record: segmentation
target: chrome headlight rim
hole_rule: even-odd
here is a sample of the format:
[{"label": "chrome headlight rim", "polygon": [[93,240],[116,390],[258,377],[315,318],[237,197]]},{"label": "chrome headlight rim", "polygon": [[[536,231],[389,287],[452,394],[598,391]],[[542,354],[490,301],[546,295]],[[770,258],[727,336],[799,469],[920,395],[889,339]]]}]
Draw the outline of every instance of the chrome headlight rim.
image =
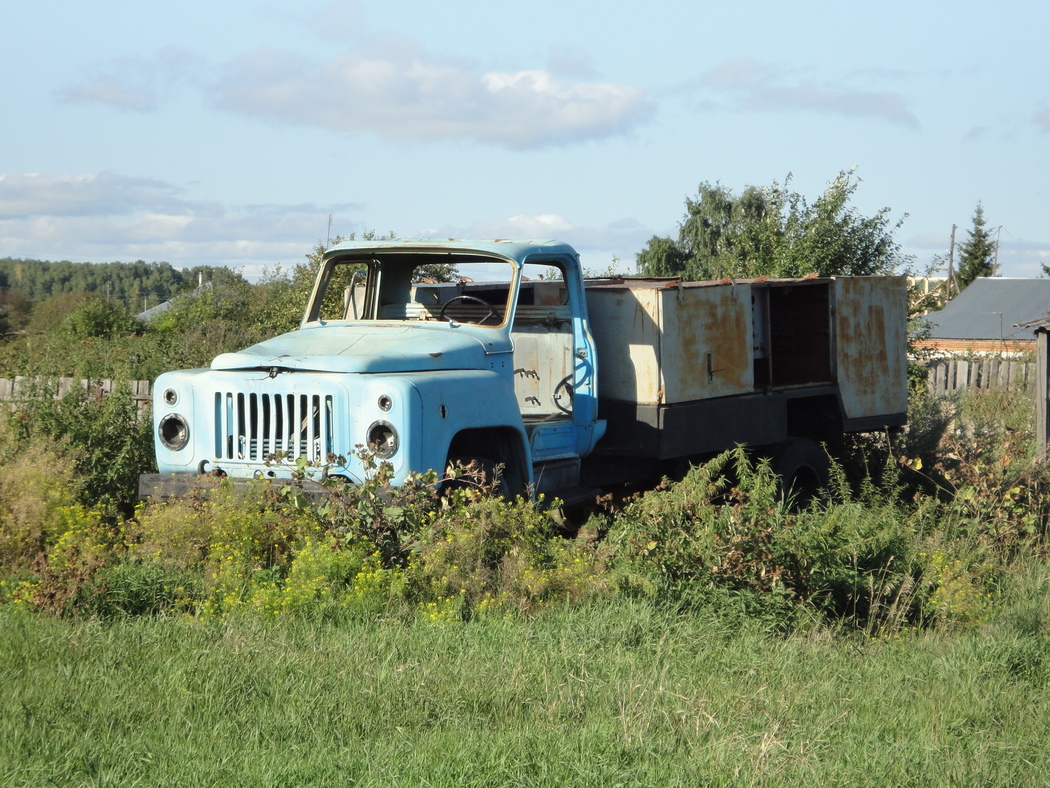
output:
[{"label": "chrome headlight rim", "polygon": [[180,413],[170,413],[162,417],[158,425],[157,431],[158,437],[165,448],[171,451],[180,451],[188,445],[190,437],[190,430],[188,422]]},{"label": "chrome headlight rim", "polygon": [[387,460],[395,456],[399,448],[399,436],[395,427],[389,422],[385,420],[377,420],[371,424],[366,432],[366,446],[369,452],[378,459]]}]

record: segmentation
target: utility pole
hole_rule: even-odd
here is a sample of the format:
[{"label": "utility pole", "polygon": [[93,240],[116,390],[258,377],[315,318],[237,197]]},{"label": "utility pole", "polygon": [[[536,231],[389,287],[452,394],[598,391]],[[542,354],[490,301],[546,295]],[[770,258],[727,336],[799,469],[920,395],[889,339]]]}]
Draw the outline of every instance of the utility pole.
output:
[{"label": "utility pole", "polygon": [[954,250],[957,225],[953,224],[951,234],[950,245],[948,253],[948,267],[946,297],[946,303],[951,300],[954,277],[954,269],[953,265],[954,259]]}]

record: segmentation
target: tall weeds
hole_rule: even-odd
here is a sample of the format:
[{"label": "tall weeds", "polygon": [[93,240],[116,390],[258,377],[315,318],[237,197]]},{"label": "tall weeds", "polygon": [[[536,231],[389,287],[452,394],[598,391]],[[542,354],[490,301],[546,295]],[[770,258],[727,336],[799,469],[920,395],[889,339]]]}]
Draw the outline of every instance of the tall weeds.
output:
[{"label": "tall weeds", "polygon": [[1032,461],[1024,408],[1014,401],[982,399],[918,403],[912,429],[901,442],[871,441],[867,472],[857,479],[836,466],[828,495],[803,509],[786,505],[772,471],[740,448],[727,452],[581,529],[581,539],[565,539],[552,512],[525,501],[503,501],[465,483],[444,491],[433,473],[394,489],[387,469],[378,465],[364,486],[332,486],[327,502],[312,505],[291,485],[237,492],[221,484],[207,494],[165,504],[151,502],[125,515],[146,450],[146,435],[116,397],[98,401],[82,393],[62,401],[41,398],[9,421],[0,458],[0,556],[5,583],[0,598],[12,604],[75,615],[106,616],[177,611],[197,615],[404,617],[443,621],[496,615],[531,616],[555,606],[582,604],[614,595],[646,597],[677,611],[712,611],[729,622],[750,622],[775,631],[830,624],[880,637],[918,627],[967,628],[986,624],[1006,608],[1020,621],[1037,617],[1038,605],[1008,599],[1037,586],[1013,581],[1017,572],[1042,572],[1050,474]]}]

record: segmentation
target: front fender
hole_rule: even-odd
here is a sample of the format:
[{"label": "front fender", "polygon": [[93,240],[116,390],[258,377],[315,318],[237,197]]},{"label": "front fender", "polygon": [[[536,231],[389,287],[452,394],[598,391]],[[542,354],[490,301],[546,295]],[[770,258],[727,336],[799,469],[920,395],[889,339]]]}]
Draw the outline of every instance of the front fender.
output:
[{"label": "front fender", "polygon": [[[464,431],[496,428],[514,431],[525,454],[525,468],[529,476],[532,463],[526,435],[514,391],[511,377],[492,370],[458,370],[435,375],[431,374],[404,375],[416,388],[422,408],[421,426],[423,431],[421,469],[443,470],[448,456],[449,447],[456,435]],[[498,461],[508,458],[492,457]]]}]

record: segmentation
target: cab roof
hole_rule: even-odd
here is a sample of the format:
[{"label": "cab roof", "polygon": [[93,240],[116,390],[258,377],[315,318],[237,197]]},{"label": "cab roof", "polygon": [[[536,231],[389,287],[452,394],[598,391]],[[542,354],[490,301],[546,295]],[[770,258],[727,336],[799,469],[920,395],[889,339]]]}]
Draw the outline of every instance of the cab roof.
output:
[{"label": "cab roof", "polygon": [[345,252],[396,252],[401,253],[410,252],[489,255],[508,259],[520,263],[531,257],[570,257],[578,260],[578,254],[569,244],[555,240],[515,239],[478,240],[421,238],[372,241],[346,241],[333,245],[324,255],[330,256]]}]

